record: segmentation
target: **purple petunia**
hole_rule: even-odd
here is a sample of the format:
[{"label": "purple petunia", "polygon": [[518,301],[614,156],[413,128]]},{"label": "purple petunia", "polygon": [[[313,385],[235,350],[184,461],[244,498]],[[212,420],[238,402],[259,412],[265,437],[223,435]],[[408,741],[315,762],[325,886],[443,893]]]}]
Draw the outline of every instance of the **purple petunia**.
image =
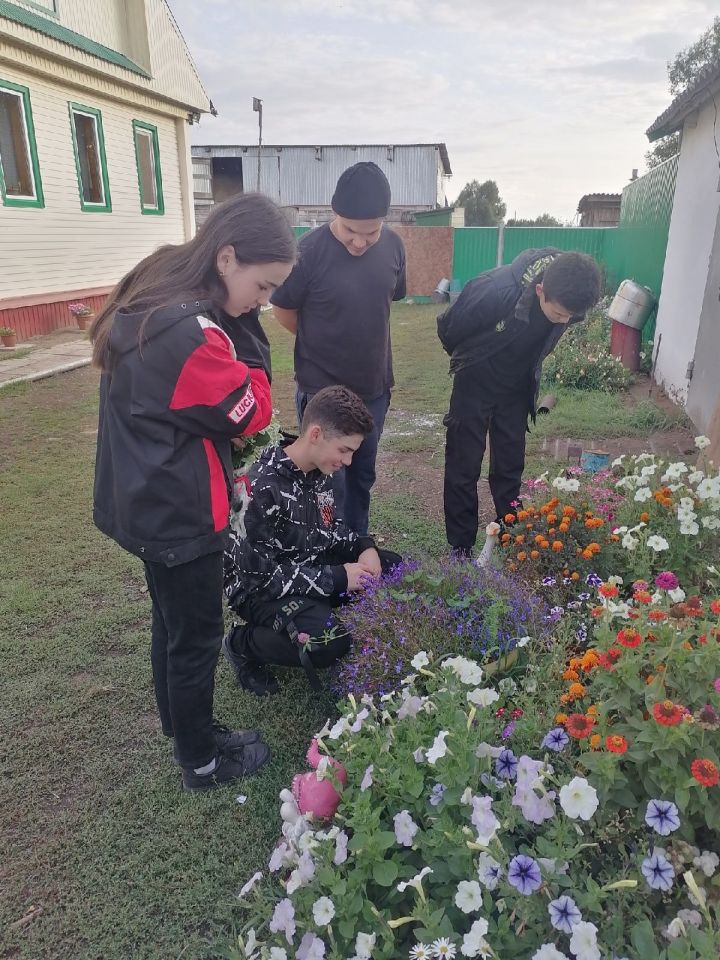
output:
[{"label": "purple petunia", "polygon": [[603,581],[596,573],[592,572],[586,577],[586,581],[587,585],[594,587],[598,587],[602,585]]},{"label": "purple petunia", "polygon": [[430,804],[437,807],[442,801],[446,787],[441,783],[437,783],[433,786],[429,800]]},{"label": "purple petunia", "polygon": [[517,855],[510,862],[508,869],[508,882],[524,896],[529,896],[541,886],[542,882],[541,872],[536,861],[527,855]]},{"label": "purple petunia", "polygon": [[547,733],[542,742],[541,746],[558,753],[562,751],[569,742],[569,737],[562,727],[556,727]]},{"label": "purple petunia", "polygon": [[645,818],[646,824],[651,827],[659,834],[663,836],[667,836],[680,827],[680,820],[677,806],[672,801],[657,800],[653,799],[648,802]]},{"label": "purple petunia", "polygon": [[675,875],[675,871],[669,860],[661,852],[655,851],[641,863],[641,868],[642,872],[649,886],[653,889],[667,891],[671,889]]},{"label": "purple petunia", "polygon": [[582,915],[575,902],[572,898],[566,895],[562,895],[548,904],[548,909],[550,916],[551,925],[556,929],[566,933],[570,934],[574,925],[578,924],[582,919]]},{"label": "purple petunia", "polygon": [[551,587],[556,585],[556,578],[551,576],[547,576],[542,579],[542,585],[547,587]]},{"label": "purple petunia", "polygon": [[512,735],[515,729],[516,725],[516,721],[513,720],[505,726],[501,733],[501,738],[506,739]]},{"label": "purple petunia", "polygon": [[507,749],[502,750],[495,762],[495,767],[498,777],[506,780],[515,779],[519,761],[511,749]]}]

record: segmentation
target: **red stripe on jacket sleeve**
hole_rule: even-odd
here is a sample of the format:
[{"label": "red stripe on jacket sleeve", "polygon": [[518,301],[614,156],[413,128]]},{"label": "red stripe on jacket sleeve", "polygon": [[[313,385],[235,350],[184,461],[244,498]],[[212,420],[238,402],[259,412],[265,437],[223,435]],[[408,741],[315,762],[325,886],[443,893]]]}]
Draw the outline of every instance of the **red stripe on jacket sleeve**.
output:
[{"label": "red stripe on jacket sleeve", "polygon": [[196,406],[217,406],[233,392],[239,389],[247,382],[249,371],[245,364],[233,358],[228,340],[221,331],[210,328],[204,328],[206,343],[197,347],[185,361],[177,381],[170,404],[170,409],[175,410]]},{"label": "red stripe on jacket sleeve", "polygon": [[221,531],[228,525],[229,509],[229,500],[226,480],[223,468],[216,449],[213,442],[203,437],[203,443],[208,463],[210,487],[210,501],[215,533]]}]

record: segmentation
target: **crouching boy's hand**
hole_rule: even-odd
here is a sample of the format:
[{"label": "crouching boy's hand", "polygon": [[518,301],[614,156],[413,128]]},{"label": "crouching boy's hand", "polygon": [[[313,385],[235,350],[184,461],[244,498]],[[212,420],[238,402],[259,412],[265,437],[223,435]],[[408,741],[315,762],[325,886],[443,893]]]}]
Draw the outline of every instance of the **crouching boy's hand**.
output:
[{"label": "crouching boy's hand", "polygon": [[382,572],[380,556],[375,548],[368,548],[359,555],[357,563],[365,569],[368,574],[375,578],[380,577]]},{"label": "crouching boy's hand", "polygon": [[347,576],[347,588],[348,592],[358,592],[364,590],[368,584],[373,578],[373,576],[366,567],[358,562],[354,563],[346,563],[344,566]]}]

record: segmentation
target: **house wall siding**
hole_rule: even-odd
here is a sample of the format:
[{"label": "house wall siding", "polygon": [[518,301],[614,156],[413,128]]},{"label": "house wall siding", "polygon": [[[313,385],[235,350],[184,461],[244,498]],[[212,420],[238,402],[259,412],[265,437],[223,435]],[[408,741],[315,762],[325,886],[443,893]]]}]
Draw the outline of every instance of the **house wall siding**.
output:
[{"label": "house wall siding", "polygon": [[674,202],[670,225],[662,289],[656,328],[656,337],[662,335],[656,366],[656,378],[672,396],[685,401],[688,389],[687,367],[694,356],[713,241],[720,205],[718,189],[718,165],[713,134],[715,115],[713,105],[710,101],[698,114],[696,126],[685,123],[678,168]]},{"label": "house wall siding", "polygon": [[[115,283],[131,266],[165,242],[182,242],[191,228],[184,217],[181,190],[181,162],[175,118],[117,103],[87,90],[81,92],[57,79],[54,83],[0,63],[0,78],[29,87],[45,203],[44,209],[0,207],[0,299],[107,286]],[[79,102],[102,112],[112,213],[85,212],[81,210],[67,101]],[[159,216],[145,216],[141,214],[132,125],[133,118],[157,125],[166,214]]]}]

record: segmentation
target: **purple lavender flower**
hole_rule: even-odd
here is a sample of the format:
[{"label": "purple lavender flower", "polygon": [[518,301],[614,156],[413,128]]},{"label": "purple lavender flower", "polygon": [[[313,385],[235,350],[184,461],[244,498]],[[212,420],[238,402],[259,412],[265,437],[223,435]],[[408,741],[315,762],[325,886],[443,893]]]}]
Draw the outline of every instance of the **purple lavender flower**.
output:
[{"label": "purple lavender flower", "polygon": [[525,855],[517,855],[510,862],[508,869],[508,882],[524,896],[529,896],[541,886],[542,879],[539,867],[535,860]]},{"label": "purple lavender flower", "polygon": [[641,863],[641,868],[642,872],[650,888],[666,891],[670,890],[672,886],[675,874],[675,870],[669,860],[661,852],[655,851]]},{"label": "purple lavender flower", "polygon": [[563,727],[556,727],[547,733],[542,742],[541,746],[558,753],[562,751],[569,742],[569,738]]},{"label": "purple lavender flower", "polygon": [[645,818],[646,824],[651,827],[659,834],[663,836],[667,836],[672,832],[680,827],[680,820],[677,806],[672,801],[657,800],[653,799],[648,802]]},{"label": "purple lavender flower", "polygon": [[498,777],[507,780],[514,779],[516,774],[519,761],[511,749],[503,749],[495,761],[495,767]]}]

